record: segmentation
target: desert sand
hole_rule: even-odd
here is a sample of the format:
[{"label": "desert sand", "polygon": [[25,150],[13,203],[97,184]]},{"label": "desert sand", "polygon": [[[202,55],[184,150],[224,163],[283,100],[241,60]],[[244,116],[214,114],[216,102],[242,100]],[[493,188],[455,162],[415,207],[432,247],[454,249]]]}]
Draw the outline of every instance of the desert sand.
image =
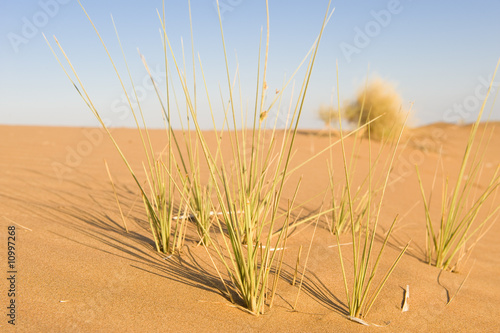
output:
[{"label": "desert sand", "polygon": [[[325,220],[319,220],[297,308],[293,310],[298,288],[290,284],[299,246],[308,247],[315,227],[310,225],[292,234],[287,245],[283,272],[274,306],[264,314],[256,317],[233,305],[217,288],[219,281],[208,259],[205,249],[197,244],[195,227],[191,225],[182,253],[168,258],[156,252],[139,193],[123,162],[108,138],[99,129],[42,127],[0,126],[1,175],[0,180],[0,253],[2,258],[1,309],[0,331],[39,332],[213,332],[218,331],[237,332],[356,332],[360,331],[409,332],[491,332],[499,331],[500,277],[500,223],[496,223],[478,243],[468,260],[458,273],[442,272],[424,262],[425,234],[425,215],[414,164],[419,166],[428,194],[437,166],[442,160],[444,173],[452,183],[456,179],[470,127],[445,124],[435,124],[412,130],[405,138],[384,201],[379,230],[380,238],[398,213],[400,219],[381,264],[386,269],[404,245],[411,239],[410,247],[394,271],[366,320],[385,327],[366,327],[346,319],[345,294],[335,240],[328,231]],[[325,153],[299,169],[290,180],[290,185],[303,175],[298,202],[305,202],[301,215],[315,214],[321,207],[328,177]],[[16,226],[16,327],[7,323],[7,230],[8,226]],[[324,131],[301,131],[297,138],[294,164],[315,154],[328,145],[329,139]],[[139,175],[142,168],[141,144],[136,129],[116,129],[112,131]],[[483,161],[483,177],[477,188],[483,188],[500,162],[500,123],[496,127]],[[125,233],[103,160],[109,164],[130,232]],[[165,131],[155,130],[151,136],[159,153],[165,142]],[[360,176],[368,158],[366,140],[357,155],[360,162]],[[406,285],[410,288],[409,311],[402,313],[401,308]],[[333,154],[339,158],[333,168],[341,178],[343,165],[336,146]],[[440,170],[436,182],[438,189],[444,178]],[[448,304],[470,271],[469,275],[458,294]],[[349,241],[349,235],[341,237],[341,244]],[[500,206],[500,195],[491,204]],[[345,256],[349,258],[349,246],[344,246]],[[479,218],[486,216],[489,204]]]}]

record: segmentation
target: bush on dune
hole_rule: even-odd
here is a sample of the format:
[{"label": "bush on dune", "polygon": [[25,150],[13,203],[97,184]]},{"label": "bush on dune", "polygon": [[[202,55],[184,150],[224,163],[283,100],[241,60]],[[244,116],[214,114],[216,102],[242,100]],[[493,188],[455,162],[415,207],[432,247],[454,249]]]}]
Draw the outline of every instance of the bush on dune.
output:
[{"label": "bush on dune", "polygon": [[392,84],[379,78],[377,78],[367,84],[357,95],[356,99],[345,108],[343,116],[348,121],[354,124],[363,125],[373,121],[368,127],[371,138],[380,140],[393,138],[400,130],[404,125],[405,120],[404,116],[404,112],[401,112],[402,104],[402,100]]},{"label": "bush on dune", "polygon": [[331,106],[323,105],[321,105],[319,109],[317,114],[318,118],[324,122],[325,127],[331,127],[331,125],[337,123],[339,120],[339,111]]}]

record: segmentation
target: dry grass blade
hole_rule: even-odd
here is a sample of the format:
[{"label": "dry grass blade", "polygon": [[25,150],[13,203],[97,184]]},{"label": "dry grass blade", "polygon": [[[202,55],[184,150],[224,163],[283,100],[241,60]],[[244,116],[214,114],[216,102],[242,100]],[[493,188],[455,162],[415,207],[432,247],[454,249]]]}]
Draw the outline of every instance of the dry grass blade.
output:
[{"label": "dry grass blade", "polygon": [[121,206],[119,202],[115,186],[106,160],[104,161],[105,165],[108,176],[113,189],[114,194],[115,198],[120,214],[124,227],[127,233],[128,233],[128,229],[125,218],[122,211]]}]

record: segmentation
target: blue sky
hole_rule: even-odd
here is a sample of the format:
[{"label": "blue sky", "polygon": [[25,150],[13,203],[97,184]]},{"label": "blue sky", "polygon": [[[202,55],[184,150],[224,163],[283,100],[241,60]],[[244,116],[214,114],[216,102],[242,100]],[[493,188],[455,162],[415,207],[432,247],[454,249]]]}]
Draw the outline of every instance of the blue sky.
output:
[{"label": "blue sky", "polygon": [[[320,105],[338,102],[331,92],[337,89],[335,62],[339,63],[341,101],[352,99],[365,80],[369,66],[369,77],[379,76],[394,83],[404,100],[404,109],[414,102],[413,124],[420,125],[439,121],[456,122],[461,119],[467,122],[474,120],[500,54],[499,31],[500,2],[491,0],[465,1],[382,0],[370,1],[332,1],[335,11],[322,39],[301,122],[302,128],[321,128],[323,124],[315,114]],[[96,121],[64,74],[41,35],[43,31],[55,47],[52,36],[56,36],[74,64],[98,109],[112,127],[133,126],[132,118],[123,101],[123,92],[103,48],[91,25],[77,2],[72,0],[0,1],[0,124],[72,126],[99,126]],[[162,1],[105,1],[83,0],[83,4],[102,35],[122,75],[127,76],[110,17],[112,13],[121,38],[135,84],[141,88],[141,98],[149,126],[160,127],[162,123],[158,101],[147,80],[147,74],[137,52],[138,48],[157,74],[160,88],[164,89],[165,78],[159,19],[155,10],[162,7]],[[270,50],[268,68],[269,102],[275,90],[281,87],[285,75],[290,76],[307,52],[318,34],[328,1],[270,0]],[[265,0],[220,0],[231,75],[236,71],[236,53],[238,58],[243,107],[253,110],[260,29],[266,22]],[[222,119],[222,105],[219,93],[219,83],[223,91],[223,99],[228,100],[227,87],[219,26],[214,0],[191,0],[195,50],[201,57],[216,118]],[[167,31],[177,58],[182,59],[181,37],[183,39],[189,87],[193,86],[188,1],[166,1]],[[210,118],[199,65],[196,54],[197,100],[201,121],[207,128]],[[291,90],[289,86],[280,109],[287,111]],[[303,69],[297,74],[295,92],[299,89],[304,73]],[[179,86],[175,87],[180,108],[185,109]],[[500,120],[500,105],[493,108],[493,119]],[[500,88],[500,75],[496,81],[493,97]],[[127,80],[126,87],[130,92],[131,86]],[[172,71],[174,82],[179,80]]]}]

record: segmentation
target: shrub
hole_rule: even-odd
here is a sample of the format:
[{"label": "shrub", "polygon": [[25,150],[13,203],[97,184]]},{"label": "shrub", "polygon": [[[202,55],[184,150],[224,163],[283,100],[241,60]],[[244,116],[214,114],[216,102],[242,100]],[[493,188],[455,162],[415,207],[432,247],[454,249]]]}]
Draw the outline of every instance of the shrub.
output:
[{"label": "shrub", "polygon": [[347,121],[353,124],[363,125],[375,119],[368,127],[372,139],[393,139],[404,125],[405,119],[401,111],[402,105],[402,100],[392,84],[379,78],[377,78],[367,84],[358,94],[354,102],[350,103],[345,109],[343,115]]},{"label": "shrub", "polygon": [[324,122],[325,127],[331,127],[331,125],[338,122],[339,116],[339,112],[335,108],[331,106],[321,105],[319,109],[317,114],[318,118]]}]

